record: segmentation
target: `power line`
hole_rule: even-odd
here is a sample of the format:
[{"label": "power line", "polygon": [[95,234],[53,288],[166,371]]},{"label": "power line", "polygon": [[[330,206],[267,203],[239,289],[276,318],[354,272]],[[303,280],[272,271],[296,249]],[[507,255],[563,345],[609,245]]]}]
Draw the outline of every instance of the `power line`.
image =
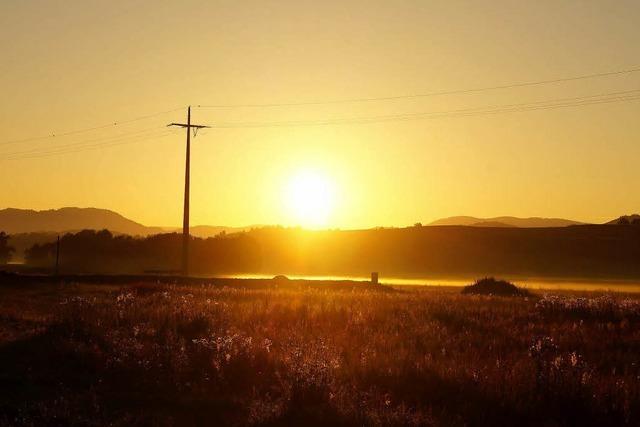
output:
[{"label": "power line", "polygon": [[[439,111],[355,117],[337,118],[291,121],[219,123],[210,127],[215,128],[255,128],[278,127],[321,126],[330,125],[351,125],[398,121],[405,121],[425,119],[434,119],[454,117],[466,117],[552,109],[593,105],[617,102],[624,102],[640,100],[640,88],[631,90],[594,94],[577,97],[568,97],[518,103]],[[147,140],[156,137],[164,138],[174,133],[171,129],[161,128],[154,132],[158,128],[149,128],[123,134],[83,141],[51,147],[45,147],[8,153],[3,160],[14,160],[39,158],[85,151],[101,148],[105,148]]]},{"label": "power line", "polygon": [[88,143],[125,139],[132,136],[137,136],[141,134],[146,134],[152,131],[157,131],[159,127],[154,127],[135,131],[122,133],[121,134],[106,136],[66,144],[43,147],[39,147],[26,150],[10,152],[3,155],[8,156],[12,156],[32,153],[43,152],[60,149],[74,147],[80,147]]},{"label": "power line", "polygon": [[169,136],[168,132],[158,132],[150,135],[142,135],[135,138],[130,138],[123,140],[106,143],[102,143],[86,145],[81,147],[52,150],[24,154],[22,155],[18,155],[4,159],[2,160],[17,160],[37,158],[54,156],[57,155],[70,154],[103,148],[107,148],[122,145],[126,145],[148,140],[153,138],[160,137]]},{"label": "power line", "polygon": [[494,90],[509,89],[523,87],[558,83],[581,80],[635,73],[640,71],[640,67],[628,69],[599,73],[544,80],[524,82],[512,83],[500,85],[474,88],[437,91],[424,93],[378,97],[368,97],[336,100],[297,102],[275,103],[259,103],[204,105],[199,105],[196,107],[203,108],[221,109],[228,108],[264,108],[298,106],[324,105],[366,102],[372,102],[398,100],[448,95],[474,93]]},{"label": "power line", "polygon": [[[426,93],[379,97],[357,98],[351,99],[303,102],[271,103],[202,105],[198,105],[199,108],[247,108],[322,105],[395,100],[468,93],[548,84],[619,75],[634,73],[640,71],[640,67],[621,70],[552,79],[515,83],[493,86],[465,89],[430,92]],[[126,120],[90,127],[61,132],[54,132],[48,135],[44,135],[0,142],[0,146],[47,139],[63,137],[109,128],[159,116],[180,110],[185,107],[180,107],[173,109],[150,114]]]},{"label": "power line", "polygon": [[[585,106],[617,102],[628,102],[640,99],[640,89],[635,89],[624,91],[612,92],[566,98],[559,98],[515,104],[508,104],[451,110],[355,117],[301,120],[254,122],[236,122],[218,123],[212,128],[252,128],[285,127],[361,124],[394,121],[403,121],[421,119],[431,119],[451,117],[463,117],[551,109]],[[107,147],[121,144],[88,144],[99,141],[116,141],[143,136],[156,128],[148,128],[120,134],[102,137],[50,147],[37,148],[9,153],[5,154],[5,160],[41,157],[49,155],[63,154],[83,151],[83,147]],[[110,124],[66,132],[61,134],[29,138],[0,143],[2,145],[71,135],[138,121],[158,116],[179,110],[173,109]],[[554,80],[552,81],[562,81],[639,71],[639,69],[634,69]],[[543,82],[533,82],[527,84],[538,84]]]},{"label": "power line", "polygon": [[108,148],[117,146],[143,142],[152,139],[160,139],[174,135],[166,130],[162,130],[156,133],[148,135],[141,135],[135,138],[131,138],[121,141],[114,141],[104,144],[106,143],[93,144],[80,147],[46,151],[33,153],[1,159],[0,160],[13,160],[34,159],[81,152],[104,148]]},{"label": "power line", "polygon": [[7,141],[0,142],[0,146],[5,145],[14,144],[33,141],[59,137],[63,137],[98,130],[117,126],[143,120],[155,117],[177,111],[183,109],[183,107],[179,107],[174,109],[155,113],[122,121],[115,121],[111,123],[97,126],[79,129],[58,133],[50,133],[52,134]]},{"label": "power line", "polygon": [[634,101],[640,99],[640,89],[624,91],[570,98],[561,98],[523,103],[440,111],[369,116],[291,121],[251,122],[231,122],[212,125],[213,128],[253,128],[278,127],[317,126],[351,124],[361,124],[392,121],[401,121],[421,119],[431,119],[451,117],[463,117],[492,114],[519,112],[594,105],[606,103]]},{"label": "power line", "polygon": [[116,142],[108,144],[104,144],[89,146],[78,149],[63,150],[54,152],[39,153],[6,159],[3,160],[20,160],[44,158],[61,155],[78,153],[80,152],[91,151],[99,149],[108,148],[124,145],[129,145],[147,141],[154,139],[161,139],[170,136],[170,134],[165,132],[153,135],[121,142]]},{"label": "power line", "polygon": [[[352,125],[398,121],[407,121],[425,119],[435,119],[453,117],[468,117],[497,114],[582,106],[618,102],[636,101],[640,99],[640,95],[603,98],[590,100],[538,105],[516,104],[508,108],[454,110],[446,112],[432,112],[382,116],[308,121],[270,122],[219,124],[212,128],[252,128],[320,126],[331,125]],[[120,142],[101,143],[83,146],[17,155],[7,158],[0,158],[0,160],[13,160],[34,159],[74,153],[135,143],[143,142],[153,138],[160,139],[173,135],[173,131],[164,130],[150,135],[140,135],[136,138],[130,138]]]}]

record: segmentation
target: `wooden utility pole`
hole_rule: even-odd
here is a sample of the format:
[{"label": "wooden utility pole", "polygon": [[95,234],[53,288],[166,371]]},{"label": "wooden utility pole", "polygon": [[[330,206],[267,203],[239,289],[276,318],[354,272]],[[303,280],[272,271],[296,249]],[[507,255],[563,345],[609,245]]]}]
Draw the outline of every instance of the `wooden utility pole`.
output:
[{"label": "wooden utility pole", "polygon": [[59,262],[60,242],[60,237],[59,235],[57,236],[56,251],[55,271],[55,276],[58,276],[59,274]]},{"label": "wooden utility pole", "polygon": [[183,237],[182,260],[182,274],[187,277],[189,273],[189,242],[190,238],[189,225],[190,182],[190,153],[191,129],[194,129],[194,136],[198,129],[210,127],[203,125],[191,125],[191,108],[189,105],[187,113],[187,123],[171,123],[167,126],[174,126],[186,128],[186,155],[185,178],[184,204],[183,221]]}]

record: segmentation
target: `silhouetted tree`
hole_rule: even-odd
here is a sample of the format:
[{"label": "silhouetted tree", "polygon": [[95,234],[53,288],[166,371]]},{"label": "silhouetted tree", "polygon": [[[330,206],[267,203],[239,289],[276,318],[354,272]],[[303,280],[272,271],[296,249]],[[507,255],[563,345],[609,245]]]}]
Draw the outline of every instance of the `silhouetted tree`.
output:
[{"label": "silhouetted tree", "polygon": [[629,225],[629,220],[625,217],[621,217],[618,222],[619,225]]},{"label": "silhouetted tree", "polygon": [[4,232],[0,232],[0,264],[6,264],[10,260],[11,256],[15,249],[8,245],[9,236]]}]

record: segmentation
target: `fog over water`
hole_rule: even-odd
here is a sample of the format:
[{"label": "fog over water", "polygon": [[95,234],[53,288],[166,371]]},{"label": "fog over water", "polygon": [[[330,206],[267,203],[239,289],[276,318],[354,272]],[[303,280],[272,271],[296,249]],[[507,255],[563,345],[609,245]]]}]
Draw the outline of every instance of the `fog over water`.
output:
[{"label": "fog over water", "polygon": [[[518,286],[529,289],[550,290],[604,291],[640,293],[640,281],[630,280],[616,280],[612,279],[592,280],[556,278],[506,278]],[[380,275],[379,282],[385,285],[435,286],[452,287],[460,287],[468,285],[476,280],[472,278],[409,278],[387,277]],[[359,276],[337,276],[327,275],[323,276],[307,275],[285,275],[290,279],[313,280],[329,280],[342,281],[346,280],[361,281],[369,281],[371,277]],[[278,274],[245,274],[224,276],[229,278],[254,279],[270,279]]]}]

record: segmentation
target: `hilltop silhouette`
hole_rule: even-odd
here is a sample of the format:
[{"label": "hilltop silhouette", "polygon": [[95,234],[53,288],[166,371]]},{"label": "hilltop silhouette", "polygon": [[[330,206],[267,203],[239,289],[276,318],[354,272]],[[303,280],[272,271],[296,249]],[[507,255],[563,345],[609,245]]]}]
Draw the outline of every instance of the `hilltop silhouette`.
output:
[{"label": "hilltop silhouette", "polygon": [[456,225],[486,227],[509,227],[532,228],[559,227],[563,227],[582,224],[581,222],[559,218],[542,218],[538,217],[522,218],[509,216],[505,216],[490,218],[481,218],[469,216],[456,216],[439,219],[427,225]]},{"label": "hilltop silhouette", "polygon": [[108,229],[115,233],[142,236],[162,232],[161,227],[148,227],[127,218],[111,210],[94,208],[63,207],[65,208],[38,211],[33,210],[9,208],[0,210],[0,229],[10,234],[26,233],[78,231],[85,229]]},{"label": "hilltop silhouette", "polygon": [[[0,230],[13,235],[28,233],[32,234],[31,239],[35,238],[37,234],[48,234],[74,232],[85,230],[101,230],[106,229],[116,234],[124,234],[134,236],[146,236],[163,233],[181,231],[181,227],[146,226],[123,216],[116,212],[107,209],[95,208],[63,207],[65,208],[37,211],[39,210],[9,208],[0,210]],[[236,227],[201,225],[191,226],[191,235],[198,237],[212,237],[222,232],[232,232],[245,230],[251,227]]]},{"label": "hilltop silhouette", "polygon": [[[180,232],[182,227],[176,226],[146,226],[108,209],[92,208],[64,207],[66,208],[39,211],[33,210],[9,208],[0,210],[0,230],[14,235],[22,233],[56,233],[75,232],[83,230],[101,230],[106,229],[116,234],[125,234],[133,236],[146,236],[163,233]],[[504,216],[489,218],[484,218],[469,216],[455,216],[436,220],[426,225],[433,226],[447,225],[452,226],[501,227],[535,228],[562,227],[585,224],[577,221],[560,218],[544,218],[538,217],[522,218],[510,216]],[[191,236],[204,238],[213,237],[222,232],[231,233],[249,230],[255,228],[263,227],[263,225],[255,225],[243,227],[233,227],[217,225],[196,225],[191,227]],[[640,215],[627,215],[611,220],[608,224],[624,223],[626,219],[630,224],[635,220],[640,222]]]}]

